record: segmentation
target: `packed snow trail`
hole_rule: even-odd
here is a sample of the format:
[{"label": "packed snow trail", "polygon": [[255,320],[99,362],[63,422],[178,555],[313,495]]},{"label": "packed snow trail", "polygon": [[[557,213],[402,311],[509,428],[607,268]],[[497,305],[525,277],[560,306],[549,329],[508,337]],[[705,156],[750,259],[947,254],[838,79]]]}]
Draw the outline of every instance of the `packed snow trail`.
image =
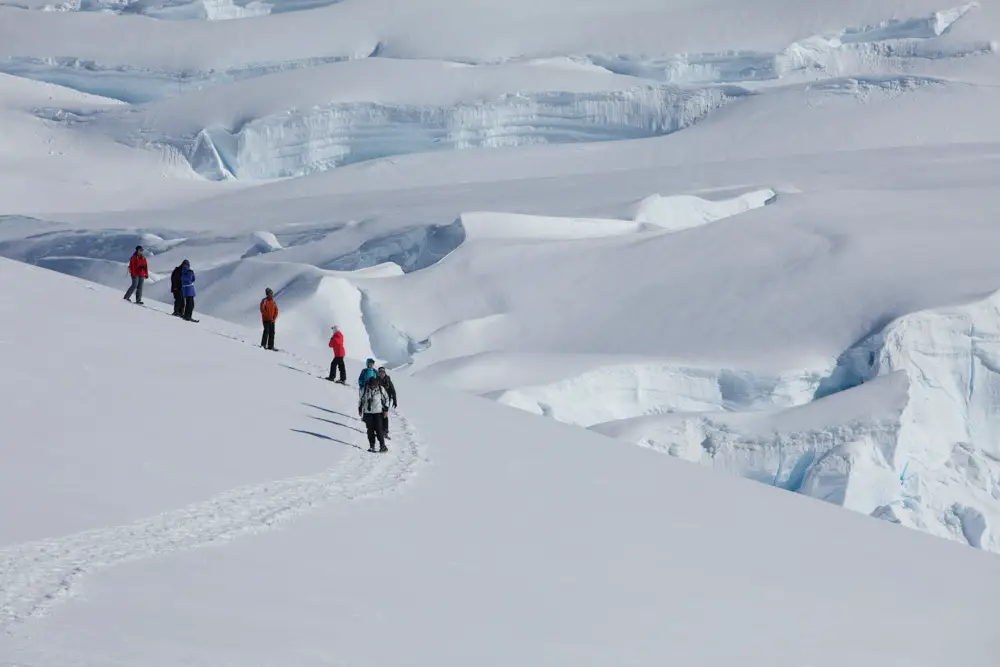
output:
[{"label": "packed snow trail", "polygon": [[144,519],[127,525],[84,532],[62,538],[25,543],[0,550],[0,621],[9,634],[27,618],[43,616],[55,605],[72,595],[83,576],[95,571],[130,561],[155,557],[231,540],[239,536],[273,528],[320,505],[337,500],[357,500],[393,491],[408,481],[414,474],[422,458],[421,447],[413,429],[404,416],[396,414],[394,447],[385,455],[372,455],[359,447],[334,468],[315,475],[281,480],[238,488],[197,504]]},{"label": "packed snow trail", "polygon": [[[31,618],[46,615],[52,607],[73,596],[82,578],[87,574],[127,562],[156,557],[229,541],[243,535],[265,531],[327,503],[339,500],[358,500],[395,491],[413,477],[424,458],[416,432],[406,417],[398,413],[392,414],[394,439],[388,454],[371,454],[358,444],[351,444],[351,449],[337,466],[314,475],[294,477],[236,488],[204,501],[116,527],[86,531],[61,538],[38,540],[0,549],[0,624],[8,634],[14,634],[18,625]],[[320,433],[293,429],[297,433],[335,440]],[[241,340],[236,336],[219,331],[207,330],[214,334]],[[319,406],[307,406],[314,411],[329,411]]]}]

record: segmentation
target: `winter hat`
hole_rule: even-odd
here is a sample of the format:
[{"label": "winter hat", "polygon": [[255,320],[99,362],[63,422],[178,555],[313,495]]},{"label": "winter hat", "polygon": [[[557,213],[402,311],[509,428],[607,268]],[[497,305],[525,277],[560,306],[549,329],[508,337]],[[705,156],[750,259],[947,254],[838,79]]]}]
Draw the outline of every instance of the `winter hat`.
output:
[{"label": "winter hat", "polygon": [[137,245],[139,246],[136,246],[135,251],[139,251],[143,250],[143,247],[141,245]]},{"label": "winter hat", "polygon": [[367,383],[369,386],[374,385],[376,385],[378,382],[377,378],[373,376],[369,378]]},{"label": "winter hat", "polygon": [[334,325],[332,328],[333,331],[335,332],[339,331],[339,327],[338,325]]},{"label": "winter hat", "polygon": [[375,362],[376,361],[372,358],[368,358],[366,361],[366,366],[369,365],[373,365]]},{"label": "winter hat", "polygon": [[265,290],[265,294],[268,295],[273,295],[273,290],[269,287],[268,286]]},{"label": "winter hat", "polygon": [[184,259],[181,264],[181,266],[189,266],[190,264],[189,260],[185,259]]}]

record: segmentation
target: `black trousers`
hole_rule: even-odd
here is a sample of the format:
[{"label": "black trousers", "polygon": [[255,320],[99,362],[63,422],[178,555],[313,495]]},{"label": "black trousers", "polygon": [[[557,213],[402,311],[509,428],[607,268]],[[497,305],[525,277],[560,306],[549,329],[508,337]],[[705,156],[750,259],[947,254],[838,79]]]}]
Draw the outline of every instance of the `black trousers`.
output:
[{"label": "black trousers", "polygon": [[184,314],[185,300],[180,290],[172,293],[174,300],[174,305],[173,314],[179,316]]},{"label": "black trousers", "polygon": [[261,346],[272,351],[274,349],[275,327],[275,322],[263,322],[263,332],[261,342]]},{"label": "black trousers", "polygon": [[388,436],[389,432],[389,420],[388,413],[383,415],[383,434]]},{"label": "black trousers", "polygon": [[193,312],[194,310],[195,300],[193,296],[185,296],[184,299],[184,311],[183,315],[184,319],[188,320],[192,319]]},{"label": "black trousers", "polygon": [[385,447],[384,433],[383,428],[383,415],[378,413],[373,414],[365,413],[363,417],[367,428],[367,436],[370,447],[374,447],[377,438],[381,448]]},{"label": "black trousers", "polygon": [[329,379],[334,380],[336,379],[337,371],[339,371],[340,379],[341,382],[346,382],[346,369],[344,359],[343,357],[335,357],[331,363]]}]

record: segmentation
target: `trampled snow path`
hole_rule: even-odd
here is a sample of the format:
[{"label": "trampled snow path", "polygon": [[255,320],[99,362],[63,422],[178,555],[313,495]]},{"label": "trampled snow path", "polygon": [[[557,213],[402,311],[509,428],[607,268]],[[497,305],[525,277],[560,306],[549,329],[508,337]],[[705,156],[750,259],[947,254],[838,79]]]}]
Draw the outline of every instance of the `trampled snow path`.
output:
[{"label": "trampled snow path", "polygon": [[360,450],[348,453],[340,466],[315,475],[281,480],[235,489],[200,503],[154,516],[123,526],[89,531],[61,538],[26,543],[0,550],[0,622],[9,634],[23,621],[46,614],[52,607],[72,595],[82,578],[91,572],[130,561],[161,556],[230,540],[242,535],[266,530],[328,502],[340,499],[356,500],[395,490],[411,478],[422,459],[420,444],[412,427],[403,415],[395,415],[394,421],[399,427],[389,455],[373,455]]},{"label": "trampled snow path", "polygon": [[243,535],[265,531],[327,503],[338,500],[358,500],[395,491],[413,477],[424,457],[417,433],[403,414],[393,415],[395,437],[388,455],[373,455],[356,445],[336,467],[314,475],[290,478],[237,488],[201,502],[140,520],[126,525],[88,531],[60,538],[29,542],[0,549],[0,624],[8,634],[13,634],[17,626],[30,618],[44,616],[55,605],[71,597],[83,577],[95,571],[131,561],[156,557],[231,540]]}]

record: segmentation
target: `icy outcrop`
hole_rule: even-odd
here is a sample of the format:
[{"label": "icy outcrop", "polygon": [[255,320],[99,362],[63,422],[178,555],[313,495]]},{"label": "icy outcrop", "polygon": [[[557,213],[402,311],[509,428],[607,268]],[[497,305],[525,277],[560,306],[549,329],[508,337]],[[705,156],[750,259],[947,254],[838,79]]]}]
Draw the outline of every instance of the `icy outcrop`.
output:
[{"label": "icy outcrop", "polygon": [[732,100],[746,95],[746,90],[716,88],[686,90],[668,86],[645,86],[629,90],[576,93],[563,92],[508,94],[495,99],[440,107],[373,103],[337,103],[250,119],[235,131],[220,127],[204,128],[197,136],[177,141],[179,147],[189,155],[194,170],[210,178],[268,179],[298,176],[358,162],[400,154],[462,149],[634,139],[668,134],[690,126]]},{"label": "icy outcrop", "polygon": [[[895,467],[901,416],[908,400],[906,373],[898,372],[848,391],[819,400],[779,409],[744,404],[726,406],[737,410],[721,410],[713,404],[705,411],[659,414],[594,424],[592,430],[770,485],[868,513],[898,498],[899,482]],[[810,398],[800,391],[793,399],[807,402]]]},{"label": "icy outcrop", "polygon": [[718,200],[710,200],[688,195],[674,195],[670,196],[652,195],[638,204],[634,217],[635,221],[653,224],[659,227],[675,231],[699,226],[771,204],[777,200],[777,195],[771,188],[749,192],[733,198]]},{"label": "icy outcrop", "polygon": [[628,55],[590,55],[581,60],[603,67],[611,72],[675,84],[762,83],[787,79],[796,76],[818,78],[903,70],[913,60],[956,58],[994,53],[997,45],[992,42],[977,42],[966,44],[944,43],[936,39],[947,33],[954,24],[978,7],[976,2],[919,18],[886,20],[870,26],[847,28],[802,39],[775,53],[747,51],[684,54],[656,57]]},{"label": "icy outcrop", "polygon": [[959,306],[917,312],[900,317],[843,354],[830,374],[814,384],[802,378],[780,394],[792,408],[776,411],[768,408],[782,405],[768,391],[756,393],[765,400],[733,401],[694,373],[684,373],[684,381],[659,382],[648,391],[628,395],[615,387],[615,374],[600,382],[582,382],[583,376],[545,387],[506,393],[503,402],[563,420],[590,425],[594,430],[878,517],[987,550],[1000,551],[997,527],[1000,523],[1000,296],[1000,292],[983,300]]},{"label": "icy outcrop", "polygon": [[244,259],[284,249],[273,233],[264,231],[253,232],[251,239],[253,244],[242,257]]},{"label": "icy outcrop", "polygon": [[1000,521],[1000,319],[1000,292],[983,300],[961,306],[916,312],[898,319],[841,360],[841,376],[863,380],[902,369],[911,379],[910,400],[901,417],[897,466],[905,500],[894,514],[898,522],[993,550],[1000,550],[1000,543],[989,529]]}]

